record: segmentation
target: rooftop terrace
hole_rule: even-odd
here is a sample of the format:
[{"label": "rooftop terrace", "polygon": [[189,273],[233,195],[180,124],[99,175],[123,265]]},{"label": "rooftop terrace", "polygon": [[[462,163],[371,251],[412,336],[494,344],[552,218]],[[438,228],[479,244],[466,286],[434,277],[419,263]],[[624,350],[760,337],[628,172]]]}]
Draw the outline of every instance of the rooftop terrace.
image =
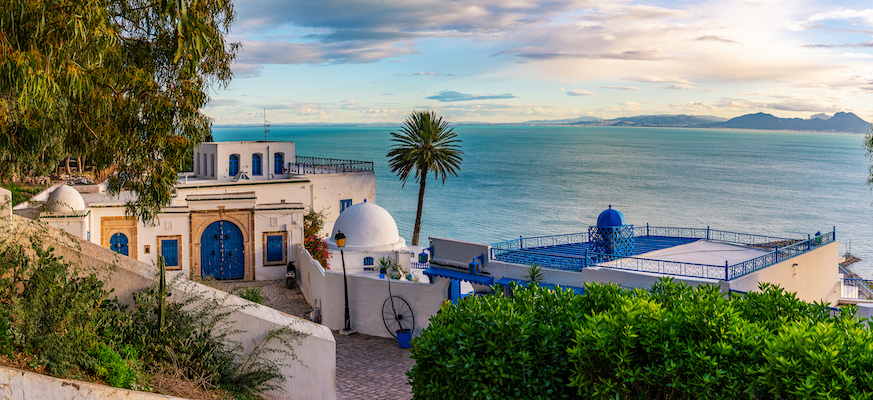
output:
[{"label": "rooftop terrace", "polygon": [[654,227],[646,225],[633,228],[634,254],[625,256],[595,252],[588,232],[561,235],[520,238],[493,244],[491,258],[495,260],[526,265],[535,263],[541,267],[566,270],[580,270],[584,268],[599,267],[672,275],[724,280],[734,279],[835,241],[835,230],[816,236],[786,238],[716,230],[705,228]]}]

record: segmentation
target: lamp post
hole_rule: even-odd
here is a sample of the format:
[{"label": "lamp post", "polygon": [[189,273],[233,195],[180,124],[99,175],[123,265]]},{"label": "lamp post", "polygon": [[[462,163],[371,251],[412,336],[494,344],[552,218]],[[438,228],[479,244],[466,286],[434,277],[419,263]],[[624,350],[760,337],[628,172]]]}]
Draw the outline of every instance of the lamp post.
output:
[{"label": "lamp post", "polygon": [[334,239],[337,246],[340,250],[343,269],[344,286],[345,308],[345,313],[344,328],[339,333],[343,335],[349,335],[356,332],[350,327],[350,318],[348,294],[348,288],[346,271],[343,249],[345,245],[345,235],[341,231],[337,231]]}]

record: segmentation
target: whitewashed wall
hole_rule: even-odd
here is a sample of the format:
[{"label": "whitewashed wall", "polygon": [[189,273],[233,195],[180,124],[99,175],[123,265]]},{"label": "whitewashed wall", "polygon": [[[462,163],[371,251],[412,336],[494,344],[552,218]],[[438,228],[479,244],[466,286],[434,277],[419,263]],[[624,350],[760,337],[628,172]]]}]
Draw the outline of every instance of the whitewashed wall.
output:
[{"label": "whitewashed wall", "polygon": [[[329,270],[324,270],[318,262],[312,259],[308,252],[298,244],[295,250],[302,292],[311,305],[318,305],[321,310],[323,324],[334,330],[344,329],[345,309],[342,266]],[[348,275],[349,303],[351,326],[357,332],[373,336],[394,337],[386,328],[382,316],[382,308],[385,301],[389,296],[388,280],[365,276]],[[391,280],[391,294],[401,297],[408,302],[415,316],[415,328],[412,335],[418,335],[422,329],[427,327],[429,319],[438,312],[447,292],[449,279],[436,278],[433,283],[401,281]]]}]

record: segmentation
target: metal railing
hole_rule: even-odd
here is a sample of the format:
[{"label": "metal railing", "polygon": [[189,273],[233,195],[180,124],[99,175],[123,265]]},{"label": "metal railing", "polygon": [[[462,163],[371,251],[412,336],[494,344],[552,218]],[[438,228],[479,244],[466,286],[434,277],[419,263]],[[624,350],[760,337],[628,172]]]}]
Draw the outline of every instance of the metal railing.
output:
[{"label": "metal railing", "polygon": [[594,266],[627,270],[714,279],[732,280],[835,241],[835,231],[830,232],[804,240],[698,228],[654,227],[647,226],[635,227],[635,236],[650,236],[705,239],[730,243],[740,244],[772,250],[766,254],[732,265],[715,265],[677,262],[649,259],[632,256],[621,256],[585,251],[585,255],[556,254],[541,250],[558,246],[585,243],[589,237],[587,233],[532,237],[516,239],[492,244],[491,259],[518,264],[537,264],[541,267],[575,271]]},{"label": "metal railing", "polygon": [[873,280],[858,279],[852,278],[843,278],[841,281],[841,298],[846,299],[869,300],[873,300]]},{"label": "metal railing", "polygon": [[299,174],[345,173],[346,172],[352,172],[373,171],[373,162],[363,161],[334,159],[314,157],[296,156],[294,162],[290,164],[290,173]]}]

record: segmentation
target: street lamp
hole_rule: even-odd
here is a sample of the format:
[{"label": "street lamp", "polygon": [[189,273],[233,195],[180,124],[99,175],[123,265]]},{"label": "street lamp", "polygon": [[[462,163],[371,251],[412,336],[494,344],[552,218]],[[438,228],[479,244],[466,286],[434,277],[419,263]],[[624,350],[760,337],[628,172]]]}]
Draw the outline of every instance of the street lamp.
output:
[{"label": "street lamp", "polygon": [[339,333],[343,335],[349,335],[356,332],[350,327],[350,318],[348,294],[348,288],[346,271],[343,249],[345,245],[345,235],[341,231],[337,231],[334,239],[337,246],[340,250],[343,269],[344,286],[345,308],[345,319],[344,328]]}]

